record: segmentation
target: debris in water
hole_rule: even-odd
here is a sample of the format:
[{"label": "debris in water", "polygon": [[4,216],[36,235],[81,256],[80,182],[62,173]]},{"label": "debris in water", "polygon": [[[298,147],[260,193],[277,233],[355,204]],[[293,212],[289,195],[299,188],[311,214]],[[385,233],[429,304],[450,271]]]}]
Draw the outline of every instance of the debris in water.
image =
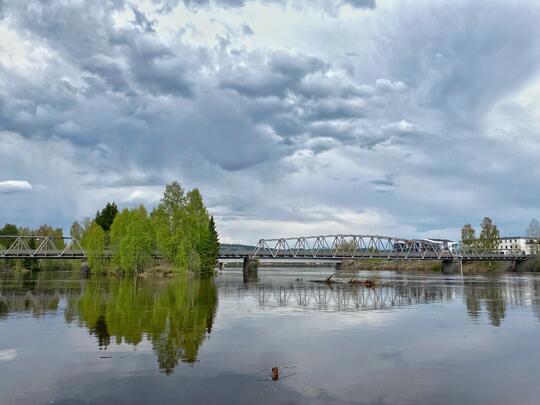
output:
[{"label": "debris in water", "polygon": [[280,371],[279,373],[279,368],[274,366],[271,370],[271,374],[272,380],[277,381],[279,378]]},{"label": "debris in water", "polygon": [[377,280],[373,279],[368,279],[366,280],[352,280],[351,279],[350,284],[360,284],[368,288],[372,288],[378,285]]}]

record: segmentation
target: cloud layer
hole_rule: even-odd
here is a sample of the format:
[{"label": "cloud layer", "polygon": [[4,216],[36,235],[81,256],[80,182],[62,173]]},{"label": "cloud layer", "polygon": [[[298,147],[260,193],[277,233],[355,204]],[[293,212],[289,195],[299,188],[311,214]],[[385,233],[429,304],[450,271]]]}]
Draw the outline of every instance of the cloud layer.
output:
[{"label": "cloud layer", "polygon": [[[540,45],[537,19],[540,7],[533,1],[454,2],[346,0],[305,2],[298,0],[143,1],[103,0],[90,7],[83,2],[52,0],[47,2],[3,0],[0,15],[0,194],[5,220],[32,226],[46,221],[67,228],[71,220],[92,214],[110,199],[122,205],[155,204],[165,183],[177,179],[188,187],[200,187],[218,221],[223,240],[252,242],[259,237],[332,232],[374,233],[411,236],[457,236],[457,231],[464,222],[478,223],[488,214],[508,233],[522,233],[530,216],[538,216],[539,197],[535,185],[539,170],[540,116],[538,68]],[[11,179],[24,179],[14,186]]]}]

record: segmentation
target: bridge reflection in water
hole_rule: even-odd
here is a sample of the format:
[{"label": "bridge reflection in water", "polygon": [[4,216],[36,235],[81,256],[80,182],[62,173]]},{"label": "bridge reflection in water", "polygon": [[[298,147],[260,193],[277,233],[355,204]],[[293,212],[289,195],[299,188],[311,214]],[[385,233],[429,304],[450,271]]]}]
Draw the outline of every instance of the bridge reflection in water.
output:
[{"label": "bridge reflection in water", "polygon": [[453,277],[402,275],[396,277],[382,278],[377,286],[370,288],[359,285],[314,283],[309,281],[297,281],[291,277],[289,281],[261,280],[257,283],[239,285],[232,282],[222,282],[217,284],[220,298],[234,298],[240,301],[255,301],[261,309],[273,309],[286,308],[296,310],[336,312],[379,311],[392,311],[407,307],[441,303],[463,303],[468,317],[476,322],[486,316],[492,326],[500,326],[508,310],[524,307],[531,307],[536,317],[540,322],[540,279],[532,275],[519,276],[513,275],[484,275],[464,277]]},{"label": "bridge reflection in water", "polygon": [[460,302],[470,320],[477,321],[486,320],[495,327],[501,326],[508,311],[515,308],[530,307],[540,322],[540,279],[533,275],[516,276],[512,275],[461,277],[394,275],[380,278],[380,284],[373,288],[356,285],[337,284],[331,285],[298,280],[293,277],[264,277],[255,284],[243,284],[239,275],[223,275],[213,280],[168,280],[114,279],[98,278],[91,280],[48,279],[52,275],[45,272],[37,275],[18,275],[19,279],[0,280],[0,319],[19,313],[28,313],[36,317],[62,313],[66,323],[82,326],[95,338],[99,348],[106,349],[114,342],[136,346],[143,341],[149,342],[156,355],[160,369],[170,374],[180,361],[190,363],[197,361],[199,348],[211,332],[219,302],[239,302],[248,306],[251,312],[253,302],[261,310],[288,309],[306,311],[345,312],[376,311],[394,311],[407,307],[441,303],[458,304],[456,310],[460,311]]}]

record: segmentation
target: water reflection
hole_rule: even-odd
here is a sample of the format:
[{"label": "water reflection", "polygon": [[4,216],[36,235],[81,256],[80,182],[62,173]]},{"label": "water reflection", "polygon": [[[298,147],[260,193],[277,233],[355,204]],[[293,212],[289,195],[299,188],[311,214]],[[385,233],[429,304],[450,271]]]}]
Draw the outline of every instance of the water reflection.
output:
[{"label": "water reflection", "polygon": [[66,312],[66,322],[73,322],[73,313],[80,324],[88,328],[90,334],[96,336],[100,349],[106,349],[111,343],[111,337],[117,343],[127,343],[135,346],[146,339],[151,343],[156,354],[160,369],[167,373],[171,373],[179,361],[190,363],[196,362],[199,348],[211,330],[217,306],[217,290],[212,280],[178,279],[165,281],[132,279],[113,280],[86,283],[81,295],[68,300]]},{"label": "water reflection", "polygon": [[[122,279],[93,277],[82,280],[77,273],[0,274],[0,369],[4,371],[0,388],[0,403],[43,403],[51,401],[69,403],[176,403],[255,403],[422,403],[534,403],[538,396],[535,370],[540,359],[535,346],[540,336],[540,278],[534,274],[456,277],[387,273],[381,275],[377,287],[317,284],[309,280],[324,278],[324,274],[313,268],[310,276],[280,269],[273,272],[260,271],[258,283],[243,284],[241,271],[222,274],[214,280],[180,279]],[[272,381],[270,371],[275,365],[295,376]]]},{"label": "water reflection", "polygon": [[367,310],[393,310],[402,307],[434,303],[450,302],[463,299],[469,319],[478,320],[486,313],[490,324],[497,327],[501,325],[506,315],[508,307],[532,306],[535,316],[540,322],[540,281],[530,276],[518,277],[503,275],[489,275],[485,276],[473,276],[465,279],[457,278],[426,277],[420,276],[416,277],[398,276],[386,281],[384,280],[375,288],[368,288],[358,285],[339,284],[329,285],[317,283],[291,281],[278,283],[255,283],[238,287],[233,284],[220,286],[220,295],[255,296],[260,307],[275,308],[284,307],[308,310],[333,311],[341,312]]},{"label": "water reflection", "polygon": [[61,288],[50,288],[47,278],[27,277],[11,279],[8,286],[4,284],[0,290],[0,317],[7,317],[8,313],[27,312],[36,317],[58,312],[61,297],[65,297],[64,318],[67,323],[77,322],[81,326],[86,327],[90,335],[95,336],[100,350],[106,350],[112,343],[136,345],[145,340],[150,342],[156,354],[160,369],[166,373],[171,373],[179,362],[192,363],[196,361],[199,348],[211,330],[218,302],[216,286],[212,280],[184,279],[167,280],[117,279],[103,279],[96,281],[84,281],[77,285]]},{"label": "water reflection", "polygon": [[197,359],[199,349],[212,329],[218,302],[218,294],[223,297],[237,296],[241,300],[251,295],[261,308],[294,308],[319,311],[349,311],[394,310],[403,307],[462,300],[470,319],[479,320],[485,312],[491,325],[498,327],[503,322],[509,306],[531,305],[536,317],[540,322],[540,280],[533,277],[517,277],[501,276],[458,278],[395,276],[382,281],[374,288],[345,285],[331,285],[288,279],[269,279],[246,285],[235,279],[225,278],[214,280],[187,279],[159,280],[100,278],[81,281],[76,274],[59,281],[52,273],[17,274],[0,281],[0,318],[5,318],[11,313],[26,312],[38,317],[62,311],[65,321],[70,324],[76,323],[86,329],[96,339],[99,349],[106,350],[114,343],[136,345],[145,340],[151,343],[161,370],[170,374],[179,362],[194,363]]}]

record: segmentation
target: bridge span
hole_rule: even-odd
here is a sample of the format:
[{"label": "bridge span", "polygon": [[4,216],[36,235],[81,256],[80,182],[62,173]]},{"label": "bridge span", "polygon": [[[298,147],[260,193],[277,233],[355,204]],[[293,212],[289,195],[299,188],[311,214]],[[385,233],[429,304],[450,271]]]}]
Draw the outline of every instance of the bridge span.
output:
[{"label": "bridge span", "polygon": [[220,259],[242,259],[246,257],[263,260],[322,261],[341,261],[349,259],[421,260],[469,260],[492,261],[506,261],[525,260],[531,256],[519,250],[501,250],[497,248],[486,247],[487,244],[456,247],[443,240],[431,239],[408,239],[375,235],[339,235],[328,235],[266,239],[260,239],[256,246],[251,249],[239,249],[235,251],[220,252]]},{"label": "bridge span", "polygon": [[[376,235],[353,235],[338,234],[332,235],[308,236],[268,239],[261,239],[254,247],[244,247],[233,250],[222,247],[219,253],[219,261],[244,261],[244,270],[248,269],[247,273],[256,272],[257,262],[262,261],[270,262],[339,263],[348,260],[382,259],[389,260],[439,260],[443,262],[443,269],[462,261],[512,261],[518,264],[534,256],[518,250],[501,250],[497,248],[487,247],[489,243],[475,243],[469,246],[456,246],[448,241],[436,239],[409,239]],[[93,253],[85,251],[76,238],[47,236],[2,236],[0,238],[0,259],[87,259]],[[161,254],[156,250],[153,257],[161,259]],[[112,251],[105,251],[105,256],[110,256]]]}]

